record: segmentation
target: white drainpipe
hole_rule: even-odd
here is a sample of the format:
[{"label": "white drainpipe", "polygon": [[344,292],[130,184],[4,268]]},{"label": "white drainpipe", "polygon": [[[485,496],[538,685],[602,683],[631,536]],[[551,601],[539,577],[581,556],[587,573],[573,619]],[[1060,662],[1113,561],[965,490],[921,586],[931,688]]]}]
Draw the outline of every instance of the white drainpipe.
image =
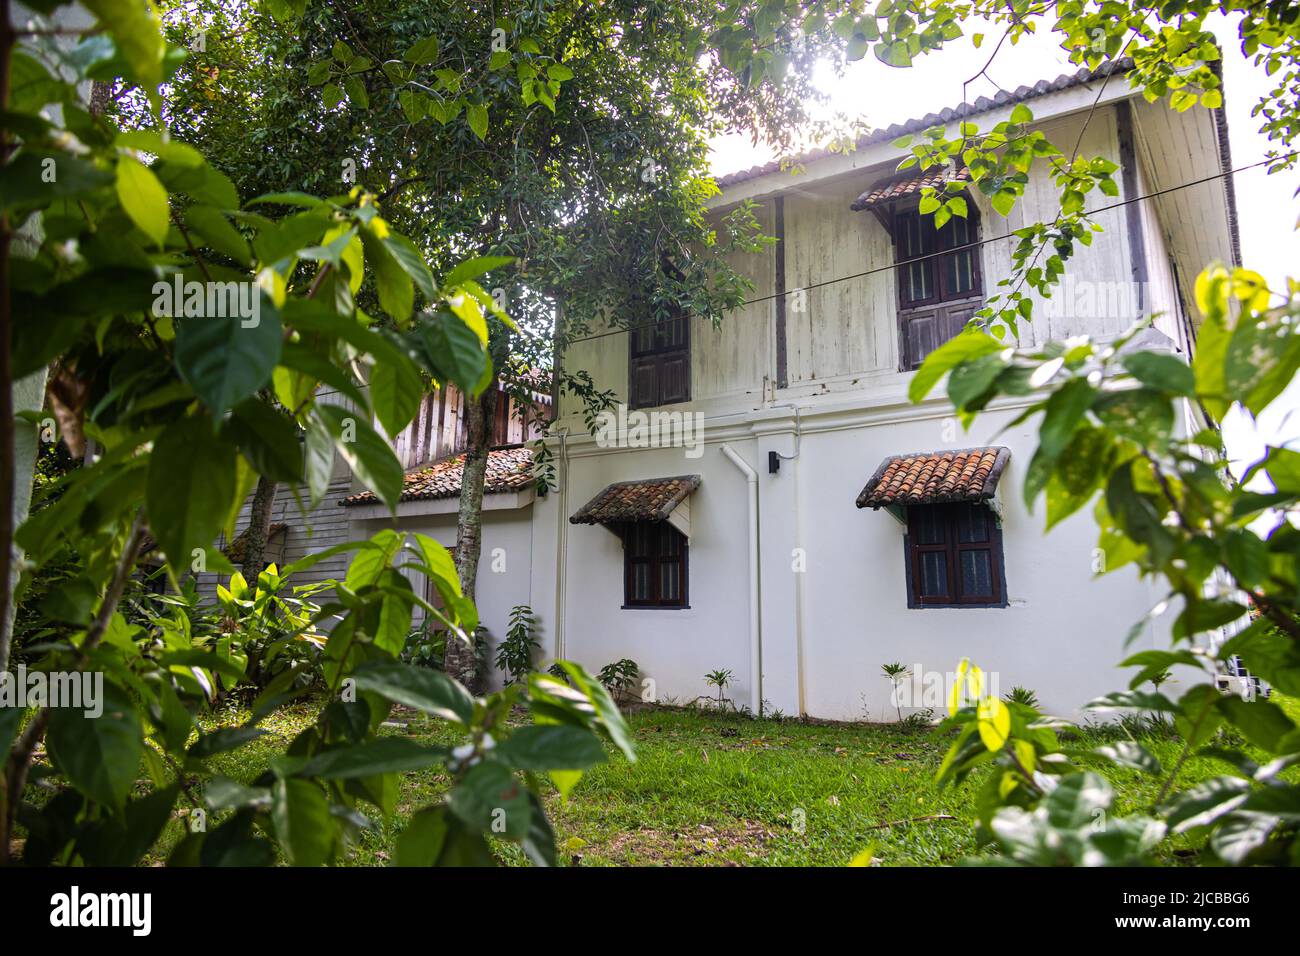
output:
[{"label": "white drainpipe", "polygon": [[749,623],[751,710],[756,717],[760,714],[762,703],[761,640],[759,586],[759,526],[758,475],[729,445],[723,444],[721,448],[722,453],[745,475],[748,486],[749,599]]}]

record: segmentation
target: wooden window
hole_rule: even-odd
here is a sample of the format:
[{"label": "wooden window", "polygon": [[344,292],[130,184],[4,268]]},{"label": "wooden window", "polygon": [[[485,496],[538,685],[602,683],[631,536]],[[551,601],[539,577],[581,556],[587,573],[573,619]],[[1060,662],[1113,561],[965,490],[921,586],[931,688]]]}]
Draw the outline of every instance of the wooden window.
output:
[{"label": "wooden window", "polygon": [[983,290],[978,246],[970,245],[978,241],[978,219],[972,207],[967,218],[954,217],[936,231],[931,215],[923,216],[914,210],[901,212],[894,217],[894,239],[899,281],[901,368],[906,371],[918,367],[928,354],[960,332],[972,314],[982,304]]},{"label": "wooden window", "polygon": [[676,528],[664,521],[656,522],[634,522],[626,524],[623,529],[625,576],[624,607],[684,608],[688,606],[688,540]]},{"label": "wooden window", "polygon": [[634,328],[629,334],[629,408],[642,408],[684,402],[690,400],[690,334],[689,317],[683,315]]},{"label": "wooden window", "polygon": [[908,533],[906,539],[908,569],[909,607],[1006,606],[1005,594],[1001,528],[989,508],[981,504],[914,505],[908,509]]}]

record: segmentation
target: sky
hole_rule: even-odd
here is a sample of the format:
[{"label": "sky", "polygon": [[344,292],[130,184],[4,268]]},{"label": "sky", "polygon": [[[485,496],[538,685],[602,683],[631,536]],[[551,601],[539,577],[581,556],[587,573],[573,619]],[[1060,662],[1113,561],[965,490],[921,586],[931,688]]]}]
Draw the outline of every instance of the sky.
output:
[{"label": "sky", "polygon": [[[828,65],[816,75],[817,84],[830,98],[816,115],[827,116],[837,112],[860,118],[875,129],[961,103],[963,83],[983,68],[1000,33],[995,27],[987,27],[984,48],[977,51],[970,42],[957,41],[903,69],[888,67],[869,54],[838,77]],[[1285,275],[1300,275],[1300,234],[1295,228],[1300,212],[1300,170],[1270,175],[1263,166],[1235,175],[1243,264],[1263,274],[1276,288],[1284,288]],[[1233,28],[1222,20],[1211,25],[1224,51],[1224,87],[1233,166],[1237,168],[1264,159],[1270,144],[1258,131],[1259,121],[1250,115],[1251,108],[1269,88],[1271,80],[1242,56]],[[1250,463],[1262,456],[1265,444],[1300,443],[1300,383],[1299,379],[1253,423],[1245,414],[1232,414],[1223,426],[1233,460]],[[1003,47],[988,72],[1004,88],[1011,89],[1077,70],[1049,33],[1043,33]],[[713,141],[712,163],[715,176],[771,161],[776,155],[761,145],[755,148],[744,135],[731,135]],[[996,94],[998,88],[983,77],[970,84],[969,99]]]}]

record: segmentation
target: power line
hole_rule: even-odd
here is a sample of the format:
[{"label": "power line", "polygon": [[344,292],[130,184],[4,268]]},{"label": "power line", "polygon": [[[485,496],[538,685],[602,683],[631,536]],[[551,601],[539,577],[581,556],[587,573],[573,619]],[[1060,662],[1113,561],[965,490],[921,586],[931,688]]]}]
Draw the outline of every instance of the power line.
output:
[{"label": "power line", "polygon": [[[807,292],[840,282],[857,279],[910,266],[916,263],[983,246],[995,242],[1018,237],[1012,232],[1005,235],[988,237],[964,245],[869,269],[861,272],[829,279],[777,293],[742,301],[735,308],[771,301],[800,291]],[[1300,155],[1300,149],[1287,154],[1267,159],[1185,183],[1126,199],[1087,211],[1085,215],[1090,217],[1102,213],[1229,177],[1258,167],[1283,161]],[[648,322],[609,330],[571,340],[566,346],[657,326],[659,319]],[[688,311],[682,318],[701,318],[698,313]]]}]

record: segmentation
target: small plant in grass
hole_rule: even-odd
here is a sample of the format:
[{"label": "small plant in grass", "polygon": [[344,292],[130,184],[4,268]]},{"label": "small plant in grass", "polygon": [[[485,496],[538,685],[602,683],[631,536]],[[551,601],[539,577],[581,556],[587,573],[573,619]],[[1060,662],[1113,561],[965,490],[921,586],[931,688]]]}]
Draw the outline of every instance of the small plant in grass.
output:
[{"label": "small plant in grass", "polygon": [[507,675],[507,684],[518,683],[534,671],[534,658],[541,645],[536,638],[537,618],[529,605],[519,605],[512,608],[506,636],[498,648],[495,664]]},{"label": "small plant in grass", "polygon": [[899,722],[904,721],[901,712],[901,704],[899,696],[899,688],[902,682],[911,676],[909,669],[899,661],[880,665],[883,676],[890,680],[892,689],[891,694],[892,700],[895,704]]},{"label": "small plant in grass", "polygon": [[931,730],[935,721],[935,711],[931,708],[923,708],[908,715],[900,721],[899,728],[906,732],[918,732]]},{"label": "small plant in grass", "polygon": [[625,658],[606,665],[599,671],[598,680],[610,693],[616,701],[622,700],[627,696],[629,688],[633,685],[640,673],[638,664],[633,660]]},{"label": "small plant in grass", "polygon": [[717,688],[717,695],[716,704],[720,710],[724,707],[726,700],[724,696],[724,690],[733,683],[734,675],[730,669],[719,669],[706,673],[704,677],[706,684]]},{"label": "small plant in grass", "polygon": [[433,619],[426,618],[418,627],[412,630],[408,636],[401,655],[401,662],[442,671],[446,644],[446,632],[435,628]]},{"label": "small plant in grass", "polygon": [[1039,708],[1040,704],[1035,692],[1031,689],[1018,685],[1013,687],[1009,693],[1004,696],[1004,700],[1009,703],[1016,703],[1037,709]]}]

